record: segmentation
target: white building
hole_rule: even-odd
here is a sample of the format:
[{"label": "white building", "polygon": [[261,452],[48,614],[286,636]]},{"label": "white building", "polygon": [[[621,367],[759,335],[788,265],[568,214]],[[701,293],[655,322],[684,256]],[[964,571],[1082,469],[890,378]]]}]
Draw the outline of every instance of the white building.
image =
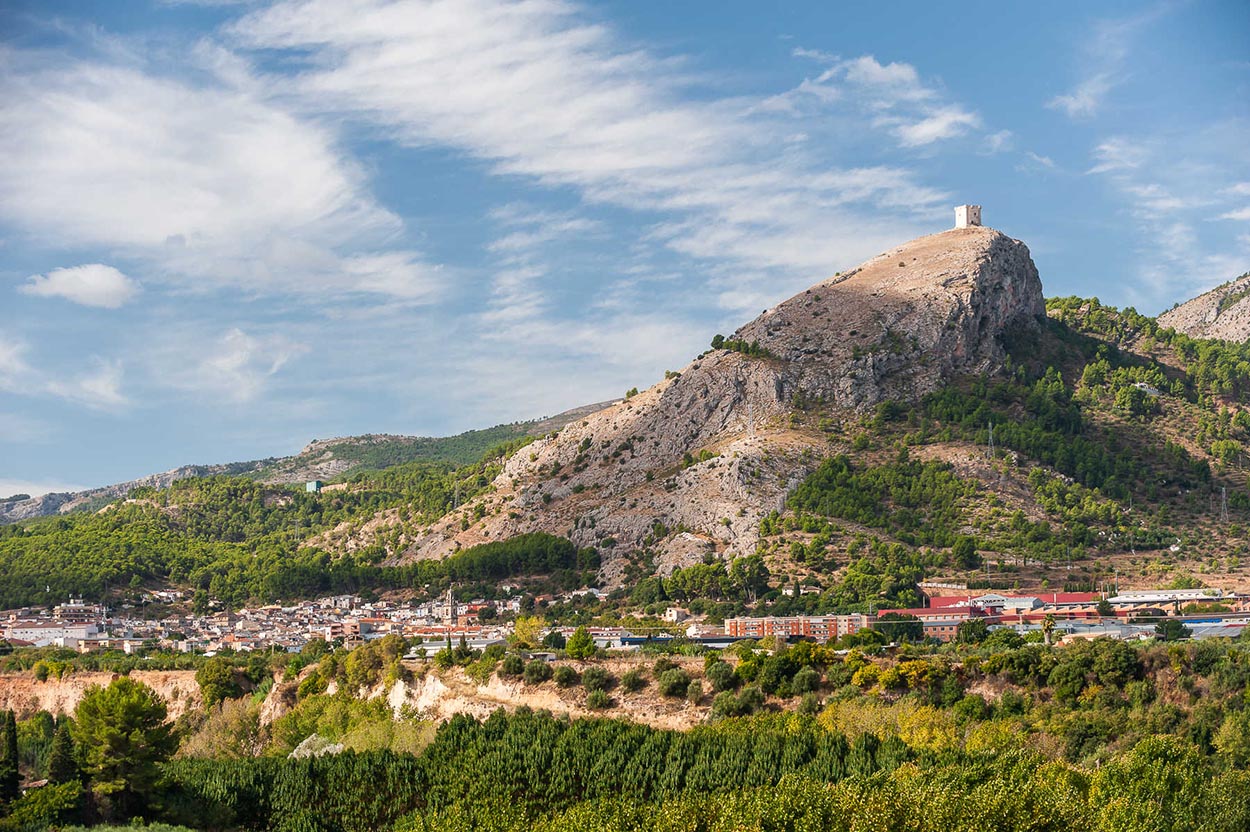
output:
[{"label": "white building", "polygon": [[961,205],[955,207],[955,228],[964,228],[982,225],[981,210],[981,206],[977,205]]}]

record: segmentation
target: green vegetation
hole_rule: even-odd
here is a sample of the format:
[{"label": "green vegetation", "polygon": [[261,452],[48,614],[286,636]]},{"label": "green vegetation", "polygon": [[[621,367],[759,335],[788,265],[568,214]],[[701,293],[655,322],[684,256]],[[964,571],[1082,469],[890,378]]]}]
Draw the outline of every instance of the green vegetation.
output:
[{"label": "green vegetation", "polygon": [[550,576],[556,586],[585,584],[598,563],[593,551],[579,552],[556,538],[532,536],[470,549],[431,569],[429,565],[393,570],[376,565],[387,552],[384,544],[365,547],[347,556],[333,556],[307,543],[318,533],[344,524],[361,523],[387,508],[397,509],[401,524],[387,534],[396,547],[406,531],[439,518],[457,498],[464,500],[486,490],[506,457],[526,440],[493,449],[478,463],[456,469],[444,464],[414,463],[351,476],[344,490],[314,495],[301,489],[265,486],[239,476],[181,480],[166,490],[140,489],[100,514],[83,514],[0,527],[0,608],[43,603],[71,594],[99,597],[109,591],[135,594],[146,585],[167,583],[202,591],[205,603],[210,597],[231,606],[374,588],[421,586],[434,582],[486,582],[528,575]]}]

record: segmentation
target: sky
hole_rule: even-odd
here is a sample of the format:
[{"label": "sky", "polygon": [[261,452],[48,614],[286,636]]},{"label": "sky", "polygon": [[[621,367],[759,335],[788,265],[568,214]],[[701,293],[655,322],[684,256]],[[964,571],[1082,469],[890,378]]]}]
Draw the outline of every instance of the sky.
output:
[{"label": "sky", "polygon": [[551,414],[648,386],[775,302],[908,239],[950,227],[956,203],[982,204],[985,223],[1029,244],[1047,295],[1092,295],[1153,314],[1250,269],[1250,5],[1241,0],[1176,2],[958,3],[700,3],[455,0],[226,2],[0,0],[0,496],[109,484],[177,466],[291,454],[313,439],[374,432],[439,435]]}]

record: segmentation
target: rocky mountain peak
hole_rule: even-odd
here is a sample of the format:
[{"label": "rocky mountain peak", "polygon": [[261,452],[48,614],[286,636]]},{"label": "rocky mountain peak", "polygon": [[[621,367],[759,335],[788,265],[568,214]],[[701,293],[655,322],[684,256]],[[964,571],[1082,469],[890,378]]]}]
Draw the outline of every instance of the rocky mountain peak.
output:
[{"label": "rocky mountain peak", "polygon": [[1215,339],[1238,342],[1250,340],[1250,272],[1183,303],[1157,317],[1159,324],[1195,338]]},{"label": "rocky mountain peak", "polygon": [[781,506],[787,493],[831,450],[828,436],[791,418],[796,411],[818,406],[824,414],[852,416],[885,400],[912,401],[938,388],[953,376],[994,372],[1005,359],[999,336],[1012,327],[1033,325],[1046,313],[1038,274],[1025,245],[990,228],[970,226],[916,239],[822,282],[766,311],[722,344],[649,389],[576,422],[520,451],[508,461],[492,492],[476,499],[409,541],[397,559],[442,557],[464,547],[534,530],[566,535],[580,545],[598,545],[606,556],[605,579],[615,578],[613,554],[649,546],[665,569],[713,554],[731,556],[753,552],[761,516]]}]

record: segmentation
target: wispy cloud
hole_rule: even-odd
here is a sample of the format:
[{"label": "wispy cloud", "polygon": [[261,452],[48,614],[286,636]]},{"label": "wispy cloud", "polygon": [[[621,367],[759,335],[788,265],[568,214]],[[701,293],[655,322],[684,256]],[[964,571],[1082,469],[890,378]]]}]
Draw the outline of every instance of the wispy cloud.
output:
[{"label": "wispy cloud", "polygon": [[1097,115],[1102,109],[1109,94],[1128,77],[1127,62],[1132,50],[1133,41],[1140,31],[1167,13],[1176,4],[1169,2],[1156,2],[1150,7],[1131,16],[1097,21],[1082,49],[1082,57],[1078,59],[1078,71],[1084,74],[1069,92],[1057,94],[1045,103],[1048,108],[1058,110],[1073,119],[1088,119]]},{"label": "wispy cloud", "polygon": [[309,351],[309,346],[280,333],[252,334],[233,326],[213,339],[200,332],[183,332],[165,344],[154,357],[156,373],[165,376],[169,385],[207,400],[244,404],[254,401],[264,394],[271,380],[287,363]]},{"label": "wispy cloud", "polygon": [[[22,128],[0,131],[0,217],[47,245],[102,247],[117,252],[154,279],[194,289],[229,286],[261,294],[271,292],[333,296],[354,292],[394,294],[406,299],[424,296],[438,276],[417,253],[390,244],[403,223],[370,195],[365,173],[341,148],[330,127],[295,115],[260,93],[247,65],[212,48],[188,55],[188,72],[178,76],[156,74],[146,66],[109,54],[92,59],[70,59],[58,54],[5,49],[0,64],[0,120]],[[102,297],[83,292],[82,280],[103,276],[97,268],[92,274],[49,275],[37,284],[51,293],[59,281],[78,280],[78,297]],[[381,277],[373,263],[398,276]]]},{"label": "wispy cloud", "polygon": [[93,409],[114,410],[124,407],[129,403],[121,391],[123,371],[119,360],[107,360],[94,355],[90,360],[93,369],[85,373],[69,373],[62,377],[55,377],[32,366],[26,358],[29,349],[25,341],[0,331],[0,390],[19,395],[35,397],[52,395]]},{"label": "wispy cloud", "polygon": [[[846,171],[794,147],[792,121],[754,101],[688,95],[692,81],[673,62],[634,47],[604,26],[584,23],[579,8],[562,4],[473,2],[362,2],[350,7],[323,0],[280,3],[247,16],[230,29],[241,46],[290,51],[302,70],[293,83],[276,77],[309,107],[326,108],[379,125],[388,137],[416,147],[448,146],[490,162],[496,174],[525,177],[546,187],[574,187],[587,202],[676,215],[668,244],[688,255],[701,247],[680,229],[716,228],[721,241],[715,260],[758,262],[761,252],[768,251],[767,268],[810,268],[812,242],[824,253],[824,268],[874,252],[907,221],[933,208],[936,191],[923,189],[906,170]],[[866,59],[843,67],[842,73],[899,101],[929,97],[909,66]],[[917,117],[885,126],[905,141],[919,145],[965,129],[976,116],[936,105]],[[870,241],[853,228],[851,207],[882,217],[880,236]],[[874,176],[877,186],[864,190],[858,184]],[[851,190],[838,187],[846,179],[857,180]]]},{"label": "wispy cloud", "polygon": [[56,269],[44,275],[32,275],[25,284],[19,287],[19,291],[30,295],[46,297],[60,297],[82,305],[112,309],[119,308],[136,295],[140,289],[139,284],[112,266],[96,263],[73,267]]},{"label": "wispy cloud", "polygon": [[[806,79],[797,87],[766,102],[767,108],[790,111],[804,110],[807,101],[826,106],[834,102],[844,103],[870,115],[872,126],[890,131],[902,147],[916,148],[963,135],[983,124],[980,115],[946,99],[938,87],[924,82],[915,66],[904,62],[880,63],[872,54],[844,60],[824,52],[805,49],[794,49],[792,55],[830,65],[818,76]],[[1010,136],[1009,131],[1001,131],[990,138],[1001,146]]]}]

